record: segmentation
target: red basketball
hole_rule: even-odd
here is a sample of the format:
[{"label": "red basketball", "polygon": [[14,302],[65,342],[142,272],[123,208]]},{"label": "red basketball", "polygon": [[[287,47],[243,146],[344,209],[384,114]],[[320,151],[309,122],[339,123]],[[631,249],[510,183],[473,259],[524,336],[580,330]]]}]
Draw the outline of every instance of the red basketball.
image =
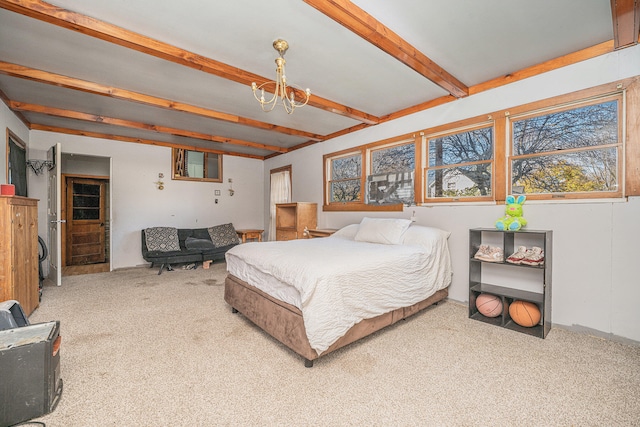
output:
[{"label": "red basketball", "polygon": [[509,308],[509,313],[513,321],[519,325],[525,327],[532,327],[538,324],[541,318],[541,314],[540,310],[536,304],[529,302],[517,300],[512,303]]},{"label": "red basketball", "polygon": [[479,312],[483,315],[487,317],[496,317],[502,314],[503,309],[503,305],[501,299],[495,295],[483,293],[476,298],[476,306]]}]

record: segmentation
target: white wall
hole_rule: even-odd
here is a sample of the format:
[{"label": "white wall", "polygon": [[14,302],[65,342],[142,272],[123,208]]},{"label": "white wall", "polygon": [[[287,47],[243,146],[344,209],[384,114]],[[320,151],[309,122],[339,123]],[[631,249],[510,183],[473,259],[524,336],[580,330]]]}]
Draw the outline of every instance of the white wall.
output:
[{"label": "white wall", "polygon": [[[223,156],[224,183],[212,183],[171,180],[171,152],[169,148],[37,131],[31,131],[30,146],[41,158],[45,157],[47,149],[58,142],[62,143],[62,152],[111,158],[111,194],[112,220],[111,224],[112,240],[111,252],[113,269],[145,264],[141,254],[140,230],[152,226],[171,226],[187,228],[205,227],[232,222],[236,228],[263,228],[263,161],[230,156]],[[37,177],[30,174],[31,196],[39,198],[39,233],[44,239],[47,235],[46,222],[47,181],[44,174]],[[158,173],[164,173],[164,190],[157,190]],[[229,195],[227,178],[233,178],[234,197]],[[216,189],[221,191],[220,197],[213,194]]]},{"label": "white wall", "polygon": [[[526,202],[524,212],[531,229],[550,229],[554,231],[553,253],[552,323],[590,331],[599,335],[611,335],[640,342],[640,310],[636,307],[640,297],[640,267],[636,242],[640,236],[640,198],[631,198],[627,201],[558,202],[548,203]],[[640,45],[560,69],[379,125],[267,160],[265,164],[265,206],[268,206],[268,170],[292,164],[294,201],[323,203],[322,156],[328,153],[492,112],[638,75],[640,71]],[[318,227],[336,228],[360,221],[363,216],[391,216],[409,218],[415,210],[418,224],[438,227],[452,232],[449,240],[454,273],[449,298],[459,301],[468,301],[468,229],[478,227],[492,227],[495,220],[504,214],[504,205],[458,205],[407,207],[403,212],[374,213],[352,212],[324,212],[319,208]]]}]

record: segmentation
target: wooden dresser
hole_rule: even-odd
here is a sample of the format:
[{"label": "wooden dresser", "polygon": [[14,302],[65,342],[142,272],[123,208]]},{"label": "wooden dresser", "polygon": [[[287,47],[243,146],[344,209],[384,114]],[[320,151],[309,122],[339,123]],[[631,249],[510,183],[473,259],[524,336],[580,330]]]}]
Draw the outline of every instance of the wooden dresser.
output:
[{"label": "wooden dresser", "polygon": [[291,240],[304,238],[304,232],[305,228],[310,229],[315,229],[317,225],[317,203],[299,202],[290,203],[276,204],[276,240]]},{"label": "wooden dresser", "polygon": [[39,265],[38,243],[37,200],[18,196],[0,196],[0,301],[17,300],[28,317],[39,305]]}]

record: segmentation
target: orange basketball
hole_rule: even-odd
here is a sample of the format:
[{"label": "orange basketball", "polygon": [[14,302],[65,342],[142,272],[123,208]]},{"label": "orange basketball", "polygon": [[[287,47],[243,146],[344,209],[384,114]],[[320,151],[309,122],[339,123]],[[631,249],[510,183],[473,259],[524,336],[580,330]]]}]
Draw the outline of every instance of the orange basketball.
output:
[{"label": "orange basketball", "polygon": [[541,314],[540,310],[536,304],[529,302],[518,300],[510,304],[509,313],[513,321],[519,325],[525,327],[532,327],[538,324],[541,318]]},{"label": "orange basketball", "polygon": [[483,293],[476,298],[476,306],[479,312],[483,315],[487,317],[496,317],[502,314],[503,309],[503,305],[501,299],[494,295]]}]

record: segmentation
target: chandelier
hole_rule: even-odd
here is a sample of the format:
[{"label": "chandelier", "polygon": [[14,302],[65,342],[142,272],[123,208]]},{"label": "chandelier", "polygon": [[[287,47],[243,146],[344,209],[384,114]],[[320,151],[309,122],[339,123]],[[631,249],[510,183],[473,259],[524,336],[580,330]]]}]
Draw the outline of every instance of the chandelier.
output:
[{"label": "chandelier", "polygon": [[[288,114],[292,114],[295,108],[301,107],[307,104],[311,93],[309,88],[303,90],[293,85],[288,85],[285,73],[285,62],[284,55],[289,46],[286,40],[278,39],[273,42],[274,49],[279,52],[279,57],[275,60],[276,66],[276,80],[272,81],[266,82],[258,86],[254,81],[252,84],[252,90],[255,98],[260,104],[263,111],[268,112],[274,109],[280,99],[285,109]],[[270,88],[273,87],[273,90],[267,90],[274,95],[268,100],[265,99],[265,88]],[[260,96],[257,95],[260,90]]]}]

